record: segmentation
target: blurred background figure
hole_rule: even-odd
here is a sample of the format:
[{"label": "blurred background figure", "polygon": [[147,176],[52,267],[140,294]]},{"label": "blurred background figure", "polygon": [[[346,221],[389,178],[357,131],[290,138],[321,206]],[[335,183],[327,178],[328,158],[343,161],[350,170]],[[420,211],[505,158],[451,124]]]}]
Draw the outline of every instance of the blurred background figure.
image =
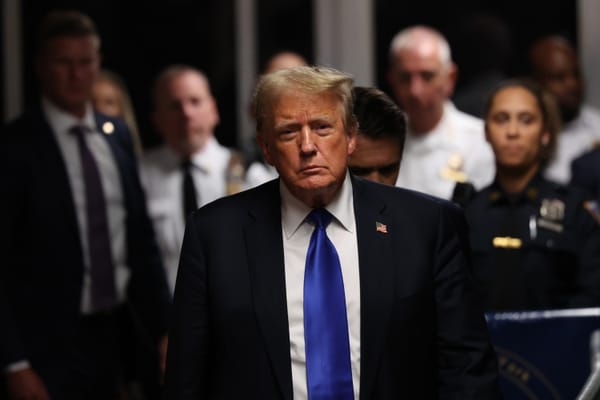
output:
[{"label": "blurred background figure", "polygon": [[477,194],[467,205],[465,211],[471,230],[471,242],[475,275],[480,282],[486,311],[548,309],[596,306],[600,305],[600,227],[585,207],[586,198],[583,191],[553,183],[542,176],[543,166],[551,157],[559,127],[559,120],[554,99],[533,82],[525,80],[511,80],[503,83],[492,93],[484,109],[486,136],[494,151],[496,163],[496,177],[492,184]]},{"label": "blurred background figure", "polygon": [[137,155],[140,156],[142,152],[142,145],[136,117],[128,90],[122,78],[114,72],[102,68],[92,88],[92,102],[95,109],[100,112],[109,116],[116,117],[123,119],[129,128]]},{"label": "blurred background figure", "polygon": [[214,136],[214,130],[219,121],[219,115],[216,102],[211,92],[209,82],[204,73],[193,67],[185,65],[172,65],[163,70],[156,79],[153,90],[154,111],[152,116],[155,127],[165,141],[164,146],[145,152],[141,160],[141,169],[142,181],[146,190],[149,210],[161,250],[170,288],[174,288],[180,249],[183,238],[186,218],[197,208],[219,198],[241,190],[244,173],[242,158],[237,152],[221,145]]},{"label": "blurred background figure", "polygon": [[[14,121],[3,127],[0,156],[0,209],[7,211],[0,225],[0,252],[3,258],[0,264],[0,365],[4,386],[10,399],[32,399],[97,400],[116,399],[121,392],[128,348],[122,348],[121,337],[136,334],[131,331],[132,319],[143,329],[151,361],[147,365],[157,386],[166,351],[166,339],[170,299],[163,268],[144,200],[129,131],[123,120],[94,112],[91,102],[92,87],[100,69],[100,37],[92,20],[81,12],[60,10],[48,13],[42,21],[35,63],[41,89],[36,102]],[[129,343],[140,343],[142,337],[133,337]]]},{"label": "blurred background figure", "polygon": [[391,98],[377,88],[369,87],[353,87],[354,111],[358,124],[358,134],[356,140],[356,147],[353,153],[349,156],[348,163],[350,171],[355,175],[374,181],[394,186],[399,172],[406,133],[406,119],[404,114],[397,106]]},{"label": "blurred background figure", "polygon": [[479,118],[483,117],[483,104],[488,94],[498,83],[507,78],[507,70],[511,54],[511,40],[510,27],[499,17],[488,14],[474,14],[459,21],[457,37],[453,41],[453,52],[456,61],[460,66],[460,73],[458,77],[456,90],[453,96],[453,101],[458,109]]},{"label": "blurred background figure", "polygon": [[299,66],[307,65],[308,63],[306,59],[301,55],[295,52],[286,50],[276,53],[270,58],[267,61],[263,70],[263,74],[270,73],[279,70]]},{"label": "blurred background figure", "polygon": [[[276,178],[278,174],[275,168],[267,163],[257,145],[254,140],[249,147],[252,149],[249,162],[250,161],[246,174],[245,183],[245,188],[249,188],[257,186],[268,181]],[[266,62],[261,75],[267,74],[282,69],[306,65],[308,64],[305,58],[301,55],[292,51],[286,50],[274,54]]]},{"label": "blurred background figure", "polygon": [[558,36],[548,36],[540,39],[531,46],[530,53],[530,60],[532,76],[555,97],[558,104],[563,123],[563,128],[558,136],[556,154],[546,167],[545,176],[552,180],[565,184],[569,182],[571,163],[575,158],[592,149],[594,145],[600,143],[600,111],[584,103],[584,83],[576,51],[573,47],[565,38]]},{"label": "blurred background figure", "polygon": [[409,188],[447,199],[451,197],[456,183],[469,180],[478,188],[490,183],[494,173],[493,155],[484,138],[482,121],[458,110],[449,99],[453,92],[457,74],[457,66],[452,62],[449,45],[446,40],[437,30],[424,26],[412,26],[398,33],[392,41],[390,48],[390,63],[388,73],[388,79],[394,95],[401,109],[408,114],[408,131],[397,186]]},{"label": "blurred background figure", "polygon": [[575,159],[572,164],[572,175],[571,184],[580,187],[584,189],[597,200],[600,200],[600,148],[595,148],[595,149]]}]

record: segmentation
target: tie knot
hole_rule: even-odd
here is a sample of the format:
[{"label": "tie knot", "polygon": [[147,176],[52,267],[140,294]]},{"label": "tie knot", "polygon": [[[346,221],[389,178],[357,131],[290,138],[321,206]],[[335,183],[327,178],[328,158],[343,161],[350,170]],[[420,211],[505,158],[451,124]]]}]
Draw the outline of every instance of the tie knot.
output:
[{"label": "tie knot", "polygon": [[191,168],[192,164],[191,160],[189,159],[185,159],[181,161],[181,168],[184,170],[189,170]]},{"label": "tie knot", "polygon": [[69,129],[69,133],[70,133],[76,136],[83,137],[86,132],[88,131],[88,128],[86,126],[82,125],[74,125]]},{"label": "tie knot", "polygon": [[331,222],[333,215],[323,208],[318,208],[311,211],[307,217],[307,219],[311,221],[319,228],[325,228]]}]

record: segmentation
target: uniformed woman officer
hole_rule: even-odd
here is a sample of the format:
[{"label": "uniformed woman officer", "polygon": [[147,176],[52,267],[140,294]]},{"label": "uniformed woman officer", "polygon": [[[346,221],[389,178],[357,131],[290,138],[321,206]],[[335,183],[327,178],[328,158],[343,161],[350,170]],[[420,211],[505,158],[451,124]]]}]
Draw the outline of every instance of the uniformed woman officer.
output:
[{"label": "uniformed woman officer", "polygon": [[493,91],[484,108],[486,137],[494,151],[497,171],[494,182],[474,196],[465,208],[471,230],[474,270],[484,292],[486,311],[548,309],[600,305],[600,227],[585,207],[585,194],[577,189],[558,185],[543,178],[541,172],[546,161],[550,158],[558,129],[556,106],[551,98],[533,83],[526,80],[510,80],[503,83]]}]

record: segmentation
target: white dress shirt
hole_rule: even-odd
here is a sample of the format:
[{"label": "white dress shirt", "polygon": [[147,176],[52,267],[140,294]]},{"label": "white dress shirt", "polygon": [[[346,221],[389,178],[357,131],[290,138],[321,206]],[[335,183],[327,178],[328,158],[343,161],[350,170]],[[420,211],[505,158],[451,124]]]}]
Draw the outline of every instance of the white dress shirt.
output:
[{"label": "white dress shirt", "polygon": [[581,109],[579,115],[573,120],[564,126],[557,138],[556,149],[555,155],[546,168],[544,174],[547,179],[560,183],[565,184],[569,183],[571,178],[571,164],[574,159],[590,150],[596,145],[600,144],[600,111],[585,104]]},{"label": "white dress shirt", "polygon": [[[304,334],[303,305],[304,274],[307,251],[314,226],[305,220],[311,209],[292,195],[282,182],[280,188],[282,200],[282,227],[288,316],[293,388],[293,399],[298,400],[307,400],[306,364]],[[360,365],[360,291],[357,238],[351,181],[347,173],[341,189],[336,198],[325,207],[334,217],[326,230],[329,238],[336,248],[340,259],[345,295],[348,323],[352,374],[355,399],[359,399]]]},{"label": "white dress shirt", "polygon": [[[185,222],[183,214],[183,176],[181,167],[182,161],[180,157],[166,145],[157,149],[146,152],[142,157],[140,167],[141,178],[147,197],[148,209],[154,228],[166,272],[169,287],[172,294],[174,289],[180,252],[185,228]],[[194,184],[199,207],[227,195],[226,175],[232,151],[220,145],[215,138],[211,137],[201,151],[194,154],[190,159],[191,165],[190,171]]]},{"label": "white dress shirt", "polygon": [[121,178],[116,161],[106,139],[102,137],[103,133],[98,130],[91,105],[88,105],[86,113],[81,120],[63,111],[45,98],[42,101],[42,108],[56,139],[66,167],[75,209],[84,259],[84,275],[81,308],[82,313],[91,313],[91,287],[89,246],[87,232],[87,223],[85,190],[80,155],[76,136],[69,132],[73,126],[78,125],[88,127],[84,139],[98,166],[107,209],[108,229],[115,270],[115,282],[119,301],[124,301],[126,294],[126,288],[130,273],[126,263],[126,209],[124,203]]},{"label": "white dress shirt", "polygon": [[[404,150],[396,186],[419,191],[445,199],[451,198],[456,182],[448,176],[449,172],[455,176],[461,175],[478,189],[486,186],[492,182],[495,172],[495,165],[494,156],[491,148],[485,139],[483,121],[458,110],[450,101],[445,103],[442,118],[438,124],[432,131],[417,135],[408,130]],[[452,168],[453,163],[458,164],[456,168]]]}]

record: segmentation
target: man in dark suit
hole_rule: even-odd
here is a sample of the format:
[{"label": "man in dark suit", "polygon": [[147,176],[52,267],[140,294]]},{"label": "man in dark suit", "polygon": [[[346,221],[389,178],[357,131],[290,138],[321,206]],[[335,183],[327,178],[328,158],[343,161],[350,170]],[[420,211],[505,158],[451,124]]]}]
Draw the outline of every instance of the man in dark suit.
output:
[{"label": "man in dark suit", "polygon": [[121,357],[119,353],[120,315],[126,303],[132,306],[159,345],[166,349],[166,324],[169,294],[139,180],[129,131],[123,122],[94,113],[89,102],[92,84],[98,72],[100,60],[99,49],[100,42],[93,23],[86,15],[69,11],[51,13],[43,20],[36,64],[43,92],[39,104],[5,127],[0,144],[0,208],[4,214],[0,230],[0,252],[3,258],[0,268],[0,362],[6,391],[10,399],[115,399],[117,393]]},{"label": "man in dark suit", "polygon": [[596,199],[600,200],[600,146],[584,154],[573,161],[571,166],[572,176],[571,184],[585,189]]},{"label": "man in dark suit", "polygon": [[257,86],[254,102],[259,144],[267,161],[276,167],[281,178],[239,194],[215,201],[192,214],[188,222],[177,279],[166,375],[166,391],[168,399],[242,399],[497,399],[496,360],[488,338],[483,314],[477,304],[470,282],[464,216],[448,202],[398,188],[356,179],[347,172],[347,157],[355,148],[356,123],[352,110],[352,77],[331,69],[319,67],[295,67],[264,76]]}]

